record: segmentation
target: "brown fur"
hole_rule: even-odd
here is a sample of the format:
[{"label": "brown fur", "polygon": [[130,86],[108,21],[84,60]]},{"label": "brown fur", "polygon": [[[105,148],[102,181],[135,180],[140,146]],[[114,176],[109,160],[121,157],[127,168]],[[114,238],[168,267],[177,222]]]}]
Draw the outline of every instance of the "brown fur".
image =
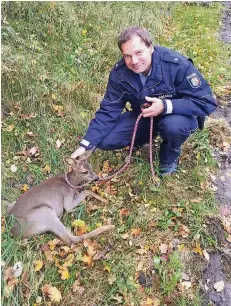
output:
[{"label": "brown fur", "polygon": [[[15,221],[11,231],[13,235],[18,236],[22,235],[23,238],[27,238],[49,231],[59,236],[62,241],[69,245],[76,243],[79,239],[67,230],[60,220],[63,214],[64,210],[69,211],[73,210],[76,206],[88,196],[92,196],[105,203],[107,201],[90,191],[86,190],[79,192],[69,186],[66,182],[64,176],[56,176],[45,181],[36,186],[33,187],[20,196],[13,207],[9,207],[7,212],[15,217]],[[73,169],[68,174],[68,178],[71,184],[75,186],[79,185],[83,181],[92,181],[97,179],[96,175],[92,170],[91,166],[87,160],[92,151],[86,151],[82,156],[77,159],[67,157],[64,159],[66,164]]]}]

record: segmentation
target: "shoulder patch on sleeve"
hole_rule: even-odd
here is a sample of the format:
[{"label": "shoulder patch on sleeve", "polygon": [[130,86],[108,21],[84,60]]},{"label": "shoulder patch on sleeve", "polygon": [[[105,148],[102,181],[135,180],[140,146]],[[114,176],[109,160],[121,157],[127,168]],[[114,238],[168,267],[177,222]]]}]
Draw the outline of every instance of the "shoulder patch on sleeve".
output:
[{"label": "shoulder patch on sleeve", "polygon": [[192,88],[197,88],[201,86],[201,81],[199,77],[196,73],[193,73],[186,77],[187,79],[187,80]]},{"label": "shoulder patch on sleeve", "polygon": [[173,63],[178,64],[182,62],[181,58],[180,57],[168,54],[163,54],[161,57],[162,60],[164,61]]}]

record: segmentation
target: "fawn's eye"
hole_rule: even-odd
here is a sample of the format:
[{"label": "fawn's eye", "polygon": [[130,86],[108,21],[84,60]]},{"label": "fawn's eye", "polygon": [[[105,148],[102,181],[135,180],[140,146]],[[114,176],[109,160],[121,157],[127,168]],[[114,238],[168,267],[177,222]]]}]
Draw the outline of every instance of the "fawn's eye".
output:
[{"label": "fawn's eye", "polygon": [[88,174],[88,171],[83,171],[85,172],[81,172],[84,174]]}]

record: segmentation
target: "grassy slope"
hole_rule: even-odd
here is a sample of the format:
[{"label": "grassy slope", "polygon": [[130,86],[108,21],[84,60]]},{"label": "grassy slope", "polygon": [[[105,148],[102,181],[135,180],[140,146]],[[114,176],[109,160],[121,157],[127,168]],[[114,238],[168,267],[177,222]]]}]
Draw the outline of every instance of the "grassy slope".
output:
[{"label": "grassy slope", "polygon": [[[220,43],[215,40],[214,36],[218,28],[220,7],[218,3],[209,8],[194,6],[153,3],[56,3],[12,3],[8,11],[7,23],[2,28],[3,44],[2,94],[4,115],[2,147],[3,155],[2,195],[9,201],[15,200],[23,184],[35,184],[48,176],[41,168],[46,165],[51,165],[51,175],[64,170],[61,157],[72,152],[77,137],[83,135],[89,121],[97,107],[105,89],[108,74],[112,65],[120,56],[115,44],[116,36],[124,26],[138,23],[150,29],[156,42],[177,50],[193,58],[214,89],[221,88],[225,84],[228,73],[225,64],[227,54]],[[111,200],[109,206],[93,211],[88,211],[83,204],[75,212],[64,217],[64,222],[69,228],[74,219],[81,218],[92,228],[111,219],[117,229],[115,235],[104,235],[98,239],[101,249],[111,248],[110,254],[100,261],[96,261],[94,266],[86,269],[82,261],[78,260],[69,269],[70,279],[62,281],[57,267],[46,260],[39,246],[54,238],[52,235],[39,236],[24,243],[16,239],[12,240],[6,228],[3,234],[2,255],[7,267],[22,259],[30,287],[27,292],[25,283],[21,280],[14,290],[14,294],[8,299],[4,299],[4,305],[21,305],[23,300],[25,305],[32,305],[41,293],[41,287],[46,283],[50,283],[60,289],[63,295],[61,305],[110,305],[114,304],[137,305],[149,298],[158,298],[164,303],[169,298],[174,305],[199,305],[197,294],[198,281],[194,280],[194,288],[187,293],[177,298],[176,283],[179,279],[179,272],[183,270],[182,258],[187,254],[187,261],[196,260],[192,249],[195,245],[195,238],[200,234],[199,243],[203,249],[216,247],[216,242],[208,232],[206,226],[202,226],[206,216],[212,214],[215,209],[213,194],[207,184],[210,168],[215,166],[208,141],[208,132],[196,133],[184,147],[180,173],[163,181],[161,187],[156,191],[151,187],[148,161],[143,154],[137,155],[134,165],[116,182],[102,187],[97,191]],[[182,239],[181,251],[177,250],[171,254],[167,262],[161,261],[152,275],[153,287],[141,290],[136,281],[138,264],[147,275],[153,271],[152,257],[160,257],[158,246],[162,243],[169,243],[174,237]],[[101,171],[103,161],[108,159],[112,167],[118,168],[124,162],[120,152],[96,152],[93,159],[95,168]],[[74,283],[76,271],[81,273],[81,284],[87,289],[82,297],[72,292],[71,287]],[[16,152],[31,148],[36,145],[39,149],[39,155],[28,160],[22,157],[15,157]],[[131,232],[135,228],[142,228],[142,237],[123,239],[122,235]],[[33,260],[45,260],[45,267],[42,272],[33,272]],[[190,229],[190,234],[185,240],[180,237],[179,230],[182,223]],[[87,250],[81,245],[75,253],[76,259],[80,258]],[[119,212],[125,206],[130,212],[129,216],[121,217]],[[64,142],[58,151],[54,145],[57,139]],[[19,168],[15,174],[9,171],[13,163]],[[30,131],[39,135],[31,138],[25,133]],[[37,116],[27,119],[21,115],[33,114]],[[136,253],[138,249],[143,249],[147,252],[142,255]],[[151,227],[149,221],[155,221],[156,226]],[[200,197],[199,204],[191,200]],[[193,271],[187,271],[193,279]],[[106,276],[105,267],[110,271]],[[168,13],[173,10],[173,17]],[[111,277],[111,285],[107,279]],[[114,187],[116,194],[111,191]]]}]

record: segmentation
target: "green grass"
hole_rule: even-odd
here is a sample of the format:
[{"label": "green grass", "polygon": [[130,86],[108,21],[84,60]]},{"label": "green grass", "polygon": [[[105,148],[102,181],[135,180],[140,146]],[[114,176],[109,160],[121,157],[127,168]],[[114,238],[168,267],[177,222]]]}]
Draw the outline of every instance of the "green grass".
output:
[{"label": "green grass", "polygon": [[[120,56],[115,40],[123,27],[139,24],[148,28],[155,42],[179,51],[193,58],[196,64],[211,84],[216,94],[220,94],[229,77],[227,62],[229,49],[215,38],[219,25],[221,7],[220,3],[213,3],[209,8],[182,3],[142,2],[8,2],[2,2],[2,12],[7,11],[6,21],[2,26],[2,109],[3,113],[2,154],[2,196],[4,200],[3,214],[5,210],[5,203],[14,201],[21,193],[21,187],[25,184],[33,186],[50,176],[64,172],[63,157],[72,153],[87,128],[87,124],[98,107],[106,86],[109,71]],[[217,209],[213,193],[207,185],[211,168],[216,170],[216,164],[213,158],[209,130],[195,132],[184,145],[179,173],[162,180],[159,188],[154,188],[152,184],[147,151],[143,149],[135,157],[133,165],[111,185],[117,193],[111,194],[106,185],[101,185],[98,192],[109,200],[109,204],[104,206],[96,202],[100,209],[89,211],[85,204],[80,205],[75,211],[64,215],[63,222],[70,230],[73,220],[80,219],[84,220],[91,231],[100,223],[105,223],[109,220],[117,226],[115,232],[102,235],[96,240],[100,251],[109,250],[105,257],[95,262],[93,266],[87,267],[80,259],[88,250],[82,243],[72,252],[75,257],[74,264],[69,268],[70,278],[62,281],[54,263],[48,261],[40,247],[55,238],[52,234],[46,234],[24,241],[10,237],[8,226],[3,223],[2,236],[2,260],[6,262],[1,272],[21,260],[27,276],[19,277],[19,284],[15,286],[13,293],[8,299],[4,295],[5,282],[2,278],[3,290],[2,305],[34,305],[38,296],[48,303],[48,298],[43,296],[41,289],[44,284],[49,283],[58,288],[62,294],[60,305],[141,305],[149,298],[157,298],[163,303],[168,299],[174,301],[175,305],[200,305],[199,284],[195,283],[191,291],[178,294],[179,273],[188,267],[182,258],[185,251],[177,250],[170,254],[167,261],[162,260],[158,247],[162,243],[170,243],[173,238],[179,238],[188,248],[190,254],[193,258],[194,237],[200,233],[200,244],[202,248],[217,248],[216,242],[205,227],[207,216],[215,214]],[[103,162],[108,159],[112,168],[117,169],[124,163],[124,151],[104,152],[97,150],[91,160],[93,167],[97,172],[101,171]],[[152,276],[152,287],[142,289],[137,280],[138,267],[142,263],[142,271]],[[81,296],[71,290],[78,271],[81,277],[81,285],[85,287],[85,293]],[[37,145],[39,155],[27,157],[16,155],[17,152],[27,150]],[[46,265],[39,273],[33,270],[33,260],[43,260]],[[178,233],[181,223],[190,229],[189,237],[183,239]],[[141,235],[136,237],[131,236],[131,229],[141,228]],[[129,210],[128,216],[120,217],[120,211],[123,207]],[[155,257],[161,258],[159,267],[155,269],[153,261]],[[42,170],[47,164],[51,167],[50,175]],[[60,149],[56,149],[55,143],[59,139],[62,143]],[[138,248],[148,251],[142,255],[137,253]],[[13,164],[17,166],[17,171],[13,173],[10,168]],[[190,201],[200,196],[200,204]],[[65,260],[57,255],[58,260],[61,264]],[[110,266],[110,272],[104,271],[105,266]],[[155,227],[150,226],[150,222],[157,222]],[[29,136],[27,132],[33,132],[36,136]],[[196,277],[191,270],[190,278]],[[59,254],[60,248],[56,247],[55,251]],[[194,296],[194,301],[190,300],[190,294]],[[158,158],[155,167],[158,172]],[[153,251],[153,245],[158,248]],[[121,236],[128,234],[128,238]],[[27,281],[30,285],[28,291]]]}]

